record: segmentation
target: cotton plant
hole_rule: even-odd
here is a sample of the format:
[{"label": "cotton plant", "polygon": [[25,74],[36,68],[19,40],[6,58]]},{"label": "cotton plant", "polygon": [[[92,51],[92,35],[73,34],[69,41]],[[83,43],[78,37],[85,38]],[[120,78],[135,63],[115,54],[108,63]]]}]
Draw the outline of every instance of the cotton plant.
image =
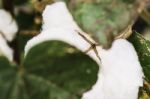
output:
[{"label": "cotton plant", "polygon": [[[13,53],[12,49],[8,46],[7,42],[11,42],[15,36],[18,29],[16,23],[13,19],[8,12],[2,11],[3,14],[0,17],[0,24],[2,24],[0,27],[0,89],[0,99],[63,99],[137,99],[138,97],[139,87],[143,87],[143,77],[150,79],[148,70],[149,66],[149,58],[150,52],[147,45],[150,44],[149,41],[147,41],[138,34],[128,41],[128,40],[122,38],[114,40],[110,49],[105,49],[101,46],[93,39],[79,27],[68,10],[64,2],[57,2],[47,6],[43,12],[43,23],[41,33],[28,41],[25,47],[25,53],[23,58],[20,64],[13,63]],[[144,67],[142,71],[140,63]],[[58,47],[57,42],[61,43]],[[8,60],[2,57],[3,56],[9,59]],[[133,42],[134,46],[129,42]],[[79,50],[74,52],[74,49]]]},{"label": "cotton plant", "polygon": [[7,43],[7,42],[11,42],[14,38],[18,30],[18,27],[16,22],[11,15],[11,14],[3,9],[0,9],[0,55],[2,55],[8,58],[9,61],[13,61],[13,51],[9,46]]},{"label": "cotton plant", "polygon": [[141,66],[136,52],[132,44],[125,39],[116,39],[113,43],[111,48],[107,50],[97,44],[91,37],[81,30],[79,26],[76,23],[68,10],[65,3],[61,2],[58,2],[51,5],[47,5],[43,13],[43,24],[41,33],[37,36],[33,37],[32,39],[28,41],[26,46],[25,47],[25,58],[33,47],[44,42],[48,41],[52,41],[56,40],[61,41],[67,43],[83,52],[87,52],[85,54],[89,56],[98,64],[99,68],[98,76],[97,81],[90,90],[82,94],[82,99],[137,99],[138,97],[139,87],[143,87],[143,79],[144,75]]}]

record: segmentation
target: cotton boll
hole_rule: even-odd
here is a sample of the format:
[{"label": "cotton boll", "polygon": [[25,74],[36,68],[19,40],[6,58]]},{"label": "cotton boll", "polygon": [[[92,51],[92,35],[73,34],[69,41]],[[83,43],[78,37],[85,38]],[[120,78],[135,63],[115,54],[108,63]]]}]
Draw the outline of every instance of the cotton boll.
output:
[{"label": "cotton boll", "polygon": [[79,27],[78,27],[73,19],[73,18],[69,12],[67,8],[65,3],[63,2],[56,2],[56,3],[49,5],[47,5],[43,13],[43,23],[44,23],[42,27],[43,29],[44,30],[55,27],[55,28],[58,27],[73,29],[80,30]]},{"label": "cotton boll", "polygon": [[[139,87],[143,85],[143,73],[135,50],[132,45],[127,40],[121,39],[117,39],[119,40],[115,40],[113,44],[111,49],[107,50],[103,49],[100,46],[96,47],[98,51],[98,53],[101,59],[101,63],[100,61],[93,50],[92,50],[87,53],[86,54],[90,56],[93,60],[95,60],[100,67],[100,70],[98,74],[98,79],[96,83],[92,88],[91,90],[83,94],[83,95],[82,99],[137,99]],[[79,35],[78,31],[88,39],[92,42],[95,43],[95,41],[88,35],[83,32],[82,31],[77,25],[74,21],[66,6],[63,2],[58,2],[51,5],[48,5],[45,10],[43,14],[44,22],[43,27],[43,31],[38,35],[33,38],[27,42],[27,44],[25,47],[25,56],[27,55],[31,48],[43,42],[48,41],[56,40],[65,42],[75,47],[83,52],[87,50],[91,45],[84,39]]]},{"label": "cotton boll", "polygon": [[12,20],[11,24],[8,26],[6,26],[8,27],[3,30],[2,31],[2,32],[8,41],[12,41],[15,37],[16,34],[18,30],[18,27],[15,21],[16,20]]},{"label": "cotton boll", "polygon": [[8,58],[9,61],[12,61],[13,59],[13,52],[11,48],[9,48],[8,44],[7,44],[5,39],[3,38],[1,34],[0,35],[0,56],[6,56],[4,57]]},{"label": "cotton boll", "polygon": [[2,9],[0,9],[0,31],[5,37],[8,41],[12,41],[14,38],[18,30],[18,27],[16,22],[12,17],[9,12],[6,11]]},{"label": "cotton boll", "polygon": [[90,91],[86,92],[83,96],[82,99],[137,99],[138,95],[138,91],[140,86],[143,86],[143,78],[142,80],[143,74],[142,69],[138,59],[138,57],[135,50],[131,44],[126,40],[122,39],[119,39],[114,41],[111,49],[107,50],[103,49],[99,47],[97,48],[101,59],[102,64],[98,76],[99,77],[97,82]]}]

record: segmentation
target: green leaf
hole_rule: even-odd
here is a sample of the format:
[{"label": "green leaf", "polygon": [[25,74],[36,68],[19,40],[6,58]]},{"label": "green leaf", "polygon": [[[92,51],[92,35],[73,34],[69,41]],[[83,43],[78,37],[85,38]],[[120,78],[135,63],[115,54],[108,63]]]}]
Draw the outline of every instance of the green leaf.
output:
[{"label": "green leaf", "polygon": [[[133,32],[129,39],[129,40],[134,46],[136,50],[139,57],[140,62],[144,72],[145,77],[146,81],[147,79],[149,83],[150,79],[150,71],[149,73],[150,69],[150,41],[146,40],[141,34],[134,32]],[[149,99],[150,97],[149,93],[150,93],[148,86],[146,86],[144,85],[140,90],[139,95],[139,99]]]},{"label": "green leaf", "polygon": [[56,41],[48,41],[50,42],[45,42],[34,47],[30,50],[26,57],[25,62],[24,60],[25,76],[26,80],[28,88],[32,90],[31,95],[32,98],[41,99],[66,99],[70,98],[75,99],[80,99],[83,93],[91,88],[92,85],[96,82],[98,69],[98,65],[90,58],[83,53],[82,53],[74,48],[64,43]]},{"label": "green leaf", "polygon": [[94,83],[95,85],[96,79],[97,81],[98,66],[94,61],[83,53],[68,45],[64,43],[56,41],[53,41],[49,42],[49,41],[40,44],[34,47],[30,50],[21,66],[16,66],[16,64],[12,63],[9,62],[6,58],[0,57],[0,99],[80,99],[83,93],[91,88]]},{"label": "green leaf", "polygon": [[139,34],[135,32],[134,32],[129,39],[129,40],[134,46],[138,54],[141,65],[142,65],[145,77],[150,81],[150,71],[149,73],[150,69],[150,41],[147,40],[142,37],[143,36]]},{"label": "green leaf", "polygon": [[[123,0],[94,0],[90,2],[92,3],[86,3],[90,0],[84,0],[82,3],[81,0],[77,0],[75,4],[76,4],[75,7],[71,8],[73,9],[71,10],[75,19],[78,23],[86,32],[90,33],[96,38],[99,43],[103,45],[107,45],[109,42],[109,36],[114,35],[114,36],[118,34],[116,33],[120,33],[120,31],[124,30],[128,25],[132,18],[131,19],[132,7],[133,7],[132,4],[125,3]],[[110,35],[105,35],[108,33]]]},{"label": "green leaf", "polygon": [[13,98],[13,93],[12,95],[11,91],[14,91],[14,86],[16,83],[15,84],[16,80],[15,82],[16,76],[16,72],[17,74],[16,70],[16,66],[14,64],[10,64],[8,60],[6,58],[2,57],[0,57],[0,99],[14,99],[14,98],[17,99],[16,97]]}]

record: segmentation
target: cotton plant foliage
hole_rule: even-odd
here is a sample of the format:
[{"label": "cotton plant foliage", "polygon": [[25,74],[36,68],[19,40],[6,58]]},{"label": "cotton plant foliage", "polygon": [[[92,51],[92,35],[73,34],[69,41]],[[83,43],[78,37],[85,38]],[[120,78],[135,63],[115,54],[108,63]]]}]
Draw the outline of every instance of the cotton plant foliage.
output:
[{"label": "cotton plant foliage", "polygon": [[4,36],[6,40],[11,41],[13,40],[18,30],[18,26],[16,22],[13,18],[10,13],[2,9],[0,9],[0,33]]},{"label": "cotton plant foliage", "polygon": [[[86,54],[90,56],[92,59],[96,61],[99,66],[100,69],[98,75],[98,79],[95,85],[88,91],[83,94],[82,99],[137,99],[138,95],[139,87],[143,85],[143,81],[142,77],[144,76],[142,70],[141,66],[139,62],[137,54],[134,48],[131,43],[124,39],[119,39],[114,41],[111,48],[107,50],[103,49],[101,46],[97,46],[98,55],[101,59],[100,61],[93,50],[91,50],[87,53]],[[80,33],[92,42],[94,43],[96,42],[85,33],[81,30],[73,19],[66,6],[63,2],[57,2],[51,5],[47,5],[43,13],[43,24],[41,33],[30,40],[28,41],[26,46],[25,47],[25,56],[27,56],[31,49],[35,46],[42,43],[47,41],[51,41],[55,40],[62,41],[71,45],[75,47],[83,52],[85,52],[91,45],[84,39],[78,34]]]}]

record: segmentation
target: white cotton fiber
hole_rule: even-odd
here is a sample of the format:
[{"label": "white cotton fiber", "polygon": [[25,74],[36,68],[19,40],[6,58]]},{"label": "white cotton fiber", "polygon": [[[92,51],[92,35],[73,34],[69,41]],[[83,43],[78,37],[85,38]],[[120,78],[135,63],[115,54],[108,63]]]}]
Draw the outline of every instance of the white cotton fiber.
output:
[{"label": "white cotton fiber", "polygon": [[44,30],[49,29],[55,27],[55,28],[59,27],[71,29],[75,29],[79,30],[79,27],[78,27],[73,19],[73,18],[69,12],[67,8],[65,3],[61,2],[56,2],[58,3],[55,3],[51,5],[47,5],[43,13],[43,24],[42,29]]},{"label": "white cotton fiber", "polygon": [[18,27],[15,20],[13,19],[9,12],[6,11],[2,9],[0,9],[0,33],[2,33],[8,41],[12,41],[14,38],[18,30]]},{"label": "white cotton fiber", "polygon": [[138,57],[134,48],[127,40],[123,39],[119,39],[114,41],[111,49],[107,50],[98,47],[98,50],[101,60],[102,63],[100,71],[98,75],[98,80],[91,90],[87,92],[83,95],[82,99],[137,99],[138,95],[139,87],[142,86],[143,86],[143,78],[142,80],[143,74],[142,69],[138,59]]},{"label": "white cotton fiber", "polygon": [[0,56],[6,56],[4,57],[8,58],[9,61],[12,61],[13,59],[13,52],[11,48],[10,49],[6,41],[2,36],[0,33]]}]

